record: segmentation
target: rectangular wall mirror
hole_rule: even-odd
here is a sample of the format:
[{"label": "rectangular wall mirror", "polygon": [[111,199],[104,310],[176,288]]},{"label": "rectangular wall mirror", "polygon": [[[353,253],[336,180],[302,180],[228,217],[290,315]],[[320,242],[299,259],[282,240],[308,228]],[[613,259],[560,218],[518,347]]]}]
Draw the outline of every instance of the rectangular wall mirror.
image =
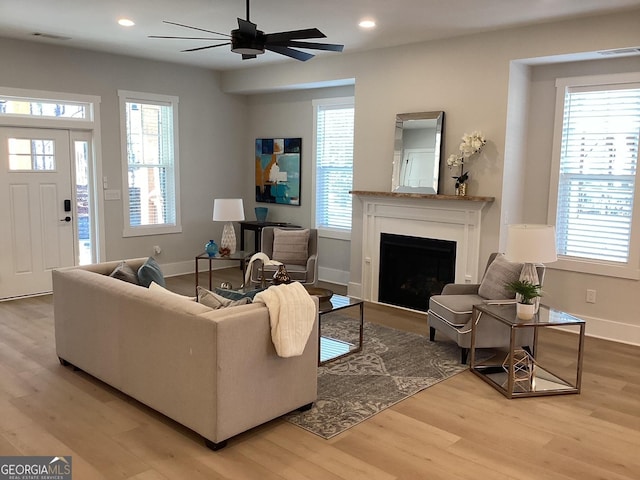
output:
[{"label": "rectangular wall mirror", "polygon": [[442,151],[444,128],[444,111],[435,111],[433,112],[403,113],[396,116],[395,138],[392,180],[392,192],[405,193],[414,193],[437,194],[439,181],[440,162]]}]

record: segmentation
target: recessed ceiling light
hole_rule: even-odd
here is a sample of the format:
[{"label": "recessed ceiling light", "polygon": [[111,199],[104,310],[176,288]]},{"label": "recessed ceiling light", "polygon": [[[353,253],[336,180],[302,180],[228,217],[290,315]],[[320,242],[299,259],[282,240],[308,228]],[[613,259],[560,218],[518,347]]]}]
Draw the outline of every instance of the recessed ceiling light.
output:
[{"label": "recessed ceiling light", "polygon": [[376,25],[375,21],[370,19],[367,19],[360,22],[359,21],[359,26],[362,28],[369,29],[374,28]]},{"label": "recessed ceiling light", "polygon": [[122,26],[129,27],[136,25],[134,24],[136,23],[131,20],[126,18],[122,18],[118,20],[118,24]]}]

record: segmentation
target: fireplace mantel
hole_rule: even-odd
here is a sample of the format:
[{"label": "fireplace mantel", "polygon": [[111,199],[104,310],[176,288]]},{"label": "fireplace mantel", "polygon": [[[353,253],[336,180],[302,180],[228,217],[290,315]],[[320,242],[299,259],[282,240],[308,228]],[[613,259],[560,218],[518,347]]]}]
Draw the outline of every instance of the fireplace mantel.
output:
[{"label": "fireplace mantel", "polygon": [[453,195],[431,194],[409,193],[386,192],[378,191],[361,191],[356,190],[348,192],[353,195],[365,197],[382,197],[405,198],[410,198],[430,200],[448,200],[461,201],[482,202],[489,203],[494,201],[496,197],[480,196],[463,196]]},{"label": "fireplace mantel", "polygon": [[378,302],[380,255],[380,240],[382,232],[402,235],[451,241],[456,242],[455,283],[476,283],[478,279],[479,252],[482,212],[487,204],[491,204],[495,199],[490,197],[439,195],[366,191],[355,191],[349,192],[360,199],[363,207],[362,296],[364,300]]}]

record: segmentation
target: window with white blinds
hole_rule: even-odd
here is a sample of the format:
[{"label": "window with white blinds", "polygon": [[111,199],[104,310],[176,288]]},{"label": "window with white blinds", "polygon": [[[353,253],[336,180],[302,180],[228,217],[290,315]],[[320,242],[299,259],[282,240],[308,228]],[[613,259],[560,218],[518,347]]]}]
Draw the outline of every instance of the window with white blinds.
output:
[{"label": "window with white blinds", "polygon": [[560,147],[556,213],[557,246],[559,255],[584,261],[593,261],[617,265],[629,265],[632,243],[632,232],[640,131],[640,84],[635,83],[577,86],[565,85],[562,129]]},{"label": "window with white blinds", "polygon": [[177,98],[131,92],[120,92],[123,128],[123,137],[126,141],[123,154],[126,177],[127,193],[125,197],[125,236],[147,235],[165,233],[174,233],[180,231],[177,187],[178,159],[176,144],[177,128]]},{"label": "window with white blinds", "polygon": [[353,97],[326,101],[314,101],[315,119],[315,227],[326,232],[332,230],[339,236],[339,232],[350,232],[352,212],[352,199],[349,192],[352,188],[353,180],[354,107]]}]

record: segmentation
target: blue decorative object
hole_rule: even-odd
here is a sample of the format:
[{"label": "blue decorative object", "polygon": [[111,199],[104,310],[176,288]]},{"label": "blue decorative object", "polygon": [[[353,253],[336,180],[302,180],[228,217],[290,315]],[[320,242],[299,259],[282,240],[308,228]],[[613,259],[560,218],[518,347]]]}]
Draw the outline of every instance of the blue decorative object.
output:
[{"label": "blue decorative object", "polygon": [[259,222],[265,222],[268,214],[268,208],[266,207],[255,207],[255,211],[256,219]]},{"label": "blue decorative object", "polygon": [[205,246],[205,250],[209,257],[213,257],[217,255],[218,253],[218,245],[213,241],[215,240],[210,240]]}]

